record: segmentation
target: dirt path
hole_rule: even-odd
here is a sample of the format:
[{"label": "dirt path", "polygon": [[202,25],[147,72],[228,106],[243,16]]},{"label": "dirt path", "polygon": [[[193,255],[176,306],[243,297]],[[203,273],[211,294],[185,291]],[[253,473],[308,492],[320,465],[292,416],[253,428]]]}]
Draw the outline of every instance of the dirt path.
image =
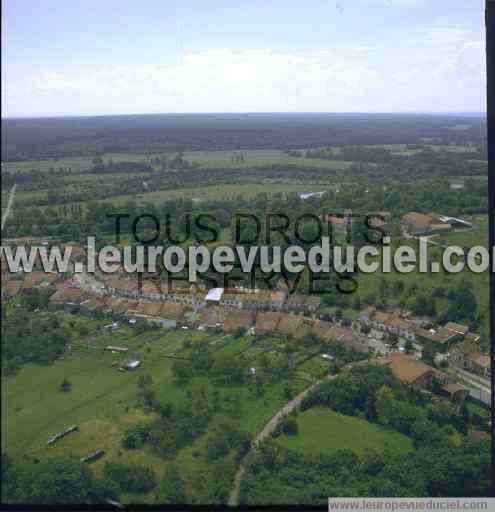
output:
[{"label": "dirt path", "polygon": [[[265,425],[262,430],[258,433],[253,441],[251,448],[241,461],[235,476],[232,490],[229,497],[228,506],[238,506],[240,495],[240,488],[246,469],[246,463],[249,456],[258,445],[262,441],[272,434],[280,421],[289,414],[301,404],[304,398],[318,386],[324,382],[336,379],[341,374],[330,374],[319,380],[303,391],[281,408]],[[346,371],[357,365],[368,364],[370,360],[367,360],[356,363],[351,363],[342,368],[341,371]]]}]

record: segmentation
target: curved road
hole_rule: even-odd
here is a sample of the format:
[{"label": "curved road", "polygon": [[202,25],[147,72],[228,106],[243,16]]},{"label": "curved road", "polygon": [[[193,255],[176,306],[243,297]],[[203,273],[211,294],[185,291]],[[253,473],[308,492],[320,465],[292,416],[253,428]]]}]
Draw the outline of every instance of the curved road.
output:
[{"label": "curved road", "polygon": [[319,380],[309,387],[300,393],[294,398],[283,406],[265,425],[261,431],[256,436],[253,442],[250,450],[241,461],[235,476],[232,490],[229,497],[228,506],[238,506],[240,495],[240,486],[246,470],[246,463],[248,458],[254,449],[256,449],[259,443],[271,435],[274,431],[280,421],[298,407],[307,395],[323,382],[336,379],[342,372],[350,369],[354,366],[365,364],[369,364],[371,360],[366,360],[355,363],[351,363],[343,367],[339,373],[335,374],[330,374]]}]

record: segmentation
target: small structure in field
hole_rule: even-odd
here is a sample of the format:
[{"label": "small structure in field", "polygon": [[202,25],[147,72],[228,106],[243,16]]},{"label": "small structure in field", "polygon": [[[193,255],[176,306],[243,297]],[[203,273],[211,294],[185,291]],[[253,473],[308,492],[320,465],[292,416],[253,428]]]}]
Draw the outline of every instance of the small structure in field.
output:
[{"label": "small structure in field", "polygon": [[47,445],[50,445],[54,443],[63,437],[71,433],[79,430],[79,426],[72,426],[66,428],[60,432],[53,436],[47,441]]},{"label": "small structure in field", "polygon": [[122,368],[125,370],[131,371],[135,370],[141,365],[141,361],[136,359],[128,361],[126,361],[122,366]]},{"label": "small structure in field", "polygon": [[91,453],[84,457],[80,459],[82,463],[83,462],[90,462],[98,460],[104,456],[106,451],[102,450],[98,450],[96,451]]},{"label": "small structure in field", "polygon": [[114,352],[127,352],[129,348],[120,346],[114,346],[110,345],[106,347],[106,351],[107,350]]}]

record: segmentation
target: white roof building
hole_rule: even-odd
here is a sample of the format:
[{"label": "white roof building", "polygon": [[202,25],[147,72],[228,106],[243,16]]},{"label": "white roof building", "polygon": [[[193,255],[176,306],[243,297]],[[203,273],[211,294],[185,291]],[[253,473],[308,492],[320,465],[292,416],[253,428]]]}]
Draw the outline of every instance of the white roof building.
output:
[{"label": "white roof building", "polygon": [[205,299],[208,303],[208,301],[219,303],[222,298],[224,290],[223,288],[212,288],[208,293]]}]

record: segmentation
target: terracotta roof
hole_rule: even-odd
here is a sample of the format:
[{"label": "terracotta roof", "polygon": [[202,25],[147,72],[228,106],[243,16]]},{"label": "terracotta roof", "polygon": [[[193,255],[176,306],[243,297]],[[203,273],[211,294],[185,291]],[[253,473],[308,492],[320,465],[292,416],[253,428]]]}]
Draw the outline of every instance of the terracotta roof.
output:
[{"label": "terracotta roof", "polygon": [[118,314],[122,314],[129,310],[134,308],[138,301],[134,301],[125,299],[110,297],[104,299],[106,304],[114,313]]},{"label": "terracotta roof", "polygon": [[224,324],[224,330],[228,332],[234,331],[239,328],[247,329],[253,325],[254,321],[253,315],[250,311],[240,310],[238,311],[229,312],[226,316]]},{"label": "terracotta roof", "polygon": [[105,284],[107,288],[112,288],[118,291],[128,291],[126,292],[136,291],[138,284],[136,279],[133,280],[115,276],[110,274],[103,279]]},{"label": "terracotta roof", "polygon": [[476,430],[474,430],[470,432],[470,436],[474,441],[478,441],[478,442],[482,441],[486,439],[490,439],[491,438],[490,434],[487,433],[482,431]]},{"label": "terracotta roof", "polygon": [[261,312],[257,314],[255,327],[257,331],[262,332],[271,332],[275,331],[278,325],[280,318],[280,313],[274,312]]},{"label": "terracotta roof", "polygon": [[434,368],[403,354],[395,354],[387,358],[381,360],[381,364],[387,364],[391,369],[393,374],[401,381],[407,383],[413,383],[420,378],[426,375],[434,372]]},{"label": "terracotta roof", "polygon": [[451,384],[446,384],[442,386],[442,390],[443,388],[450,396],[454,396],[456,393],[463,392],[467,392],[466,388],[461,385],[453,383],[449,383]]},{"label": "terracotta roof", "polygon": [[163,318],[168,319],[178,320],[184,317],[185,308],[182,304],[168,303],[161,304],[161,308],[159,316]]},{"label": "terracotta roof", "polygon": [[326,321],[318,321],[313,324],[312,331],[316,336],[322,339],[325,339],[326,334],[331,331],[331,329],[335,326],[331,323]]},{"label": "terracotta roof", "polygon": [[319,306],[321,302],[321,297],[303,295],[301,294],[293,294],[288,298],[287,302],[288,306]]},{"label": "terracotta roof", "polygon": [[452,322],[448,322],[445,326],[446,329],[450,331],[454,332],[458,334],[465,335],[469,331],[469,327],[456,323]]},{"label": "terracotta roof", "polygon": [[443,344],[449,341],[455,334],[455,333],[443,327],[441,327],[435,330],[427,330],[419,327],[415,329],[416,334],[421,337],[432,341],[438,343]]},{"label": "terracotta roof", "polygon": [[38,285],[46,283],[47,284],[52,283],[57,280],[60,275],[59,273],[37,272],[30,272],[25,275],[24,280],[24,284],[23,289],[29,289]]},{"label": "terracotta roof", "polygon": [[314,334],[313,328],[316,321],[311,319],[305,318],[304,318],[300,325],[296,328],[294,334],[293,332],[294,337],[298,339],[302,339],[306,336],[310,334]]},{"label": "terracotta roof", "polygon": [[466,342],[478,343],[480,339],[480,335],[479,335],[475,333],[468,332],[465,336],[465,338],[464,338]]},{"label": "terracotta roof", "polygon": [[283,314],[280,316],[280,320],[277,328],[277,332],[288,335],[294,334],[297,328],[302,324],[304,320],[303,316],[287,314]]},{"label": "terracotta roof", "polygon": [[436,221],[436,217],[432,214],[427,214],[415,212],[410,212],[403,217],[403,220],[407,223],[412,225],[416,229],[425,229],[429,228],[431,224],[432,224]]},{"label": "terracotta roof", "polygon": [[68,287],[59,289],[50,297],[50,302],[58,304],[65,304],[72,303],[79,304],[89,297],[88,296],[87,293],[83,290],[79,288],[72,288]]},{"label": "terracotta roof", "polygon": [[133,309],[128,311],[129,314],[137,314],[149,316],[159,316],[160,311],[162,306],[160,303],[141,300],[137,303]]},{"label": "terracotta roof", "polygon": [[104,299],[102,297],[94,296],[84,303],[84,307],[89,310],[92,311],[105,307],[106,304]]},{"label": "terracotta roof", "polygon": [[12,297],[18,294],[21,290],[23,285],[23,281],[17,280],[10,280],[5,283],[2,283],[2,290],[3,288],[7,297]]},{"label": "terracotta roof", "polygon": [[468,355],[468,359],[470,360],[477,365],[483,368],[490,368],[491,362],[490,360],[490,356],[483,354],[479,352],[474,352]]},{"label": "terracotta roof", "polygon": [[216,327],[217,322],[222,325],[224,321],[225,315],[224,311],[220,308],[216,307],[204,307],[199,314],[199,318],[198,323],[201,325],[205,325],[209,327]]}]

